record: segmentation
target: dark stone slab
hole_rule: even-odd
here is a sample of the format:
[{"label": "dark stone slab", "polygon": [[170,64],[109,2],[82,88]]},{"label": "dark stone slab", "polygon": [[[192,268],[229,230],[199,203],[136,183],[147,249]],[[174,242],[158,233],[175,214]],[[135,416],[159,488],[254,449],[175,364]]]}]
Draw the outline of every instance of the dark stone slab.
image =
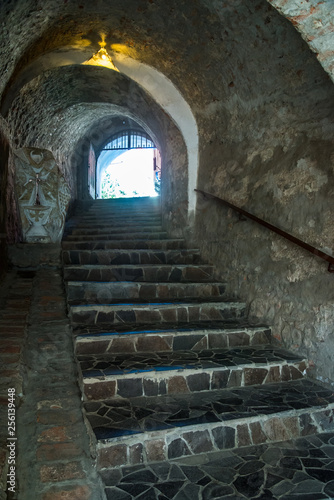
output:
[{"label": "dark stone slab", "polygon": [[168,445],[168,457],[169,459],[176,458],[188,455],[192,454],[191,453],[185,441],[180,438],[178,438],[174,440]]},{"label": "dark stone slab", "polygon": [[206,452],[213,451],[213,445],[208,431],[196,431],[192,432],[184,433],[183,437],[187,442],[189,446],[193,453],[202,453]]},{"label": "dark stone slab", "polygon": [[143,393],[143,387],[142,380],[140,379],[134,380],[136,379],[122,379],[117,382],[118,386],[118,390],[117,391],[119,395],[126,398],[128,397],[132,397],[141,396]]},{"label": "dark stone slab", "polygon": [[230,370],[223,370],[225,371],[216,372],[213,374],[211,388],[214,389],[221,389],[227,387],[230,375]]},{"label": "dark stone slab", "polygon": [[193,392],[196,391],[205,391],[210,389],[210,375],[206,373],[197,373],[199,374],[188,375],[187,378],[187,384],[189,388],[189,390]]},{"label": "dark stone slab", "polygon": [[217,427],[212,430],[212,434],[216,445],[218,449],[224,449],[233,448],[235,445],[235,429],[227,426],[220,426],[218,427]]}]

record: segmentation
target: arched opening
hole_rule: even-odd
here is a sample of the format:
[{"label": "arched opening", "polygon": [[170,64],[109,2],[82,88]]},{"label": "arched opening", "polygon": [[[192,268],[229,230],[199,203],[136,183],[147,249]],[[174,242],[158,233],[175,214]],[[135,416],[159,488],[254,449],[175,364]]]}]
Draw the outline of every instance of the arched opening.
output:
[{"label": "arched opening", "polygon": [[96,191],[95,198],[101,199],[129,197],[158,196],[160,193],[161,169],[161,159],[159,151],[153,141],[148,134],[143,131],[138,130],[128,129],[114,134],[102,148],[97,159],[96,166]]}]

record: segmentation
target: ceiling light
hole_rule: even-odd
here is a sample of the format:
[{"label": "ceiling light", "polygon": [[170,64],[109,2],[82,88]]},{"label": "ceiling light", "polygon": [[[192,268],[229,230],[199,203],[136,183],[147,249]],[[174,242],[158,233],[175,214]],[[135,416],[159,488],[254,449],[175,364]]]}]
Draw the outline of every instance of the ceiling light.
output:
[{"label": "ceiling light", "polygon": [[114,64],[110,56],[105,48],[106,43],[104,41],[99,43],[101,47],[99,51],[94,54],[91,58],[82,64],[87,65],[102,66],[113,70],[119,72],[119,71]]}]

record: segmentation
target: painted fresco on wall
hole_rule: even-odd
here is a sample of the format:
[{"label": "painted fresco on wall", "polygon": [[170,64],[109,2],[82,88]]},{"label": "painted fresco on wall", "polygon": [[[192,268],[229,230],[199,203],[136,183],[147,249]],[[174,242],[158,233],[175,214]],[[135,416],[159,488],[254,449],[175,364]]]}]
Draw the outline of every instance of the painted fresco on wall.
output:
[{"label": "painted fresco on wall", "polygon": [[19,206],[24,242],[55,243],[60,242],[63,232],[66,213],[70,199],[70,192],[67,184],[51,152],[45,149],[27,147],[15,151],[15,165],[16,169],[15,190]]}]

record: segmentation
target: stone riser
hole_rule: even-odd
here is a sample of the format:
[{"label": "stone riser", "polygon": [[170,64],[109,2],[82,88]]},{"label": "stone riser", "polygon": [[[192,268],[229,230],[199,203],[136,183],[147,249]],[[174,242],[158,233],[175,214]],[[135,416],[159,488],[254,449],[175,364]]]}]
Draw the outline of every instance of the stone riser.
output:
[{"label": "stone riser", "polygon": [[161,210],[157,207],[143,207],[139,210],[134,209],[133,207],[127,206],[123,206],[116,209],[112,207],[100,207],[92,208],[86,212],[83,213],[83,217],[94,215],[100,216],[101,215],[119,216],[123,215],[128,216],[145,216],[143,217],[157,216],[161,215]]},{"label": "stone riser", "polygon": [[282,413],[277,416],[259,416],[255,418],[222,423],[213,423],[186,429],[178,428],[174,430],[149,432],[125,438],[115,439],[113,443],[98,441],[98,466],[100,470],[106,468],[176,459],[185,456],[193,456],[214,451],[230,449],[272,442],[277,442],[329,431],[334,429],[334,404],[326,408],[301,410],[292,412]]},{"label": "stone riser", "polygon": [[77,337],[76,342],[76,351],[77,355],[125,353],[146,352],[161,352],[165,351],[169,352],[183,350],[222,349],[239,346],[250,346],[265,345],[269,343],[270,339],[270,330],[266,329],[255,328],[253,329],[243,329],[227,331],[198,331],[191,332],[173,331],[169,331],[158,333],[133,333],[131,334],[125,333],[121,335],[97,335]]},{"label": "stone riser", "polygon": [[[167,233],[163,231],[161,232],[154,232],[150,233],[146,232],[138,232],[128,233],[116,232],[113,234],[102,234],[104,240],[137,239],[143,239],[145,240],[156,239],[158,240],[167,238]],[[96,239],[96,235],[91,235],[67,235],[66,240],[69,241],[88,241]]]},{"label": "stone riser", "polygon": [[73,324],[99,324],[106,323],[111,326],[113,325],[124,324],[161,324],[174,322],[181,323],[207,321],[237,321],[245,317],[245,305],[241,303],[229,303],[172,304],[149,304],[139,305],[135,304],[125,305],[104,305],[70,306],[70,317]]},{"label": "stone riser", "polygon": [[177,368],[150,372],[125,374],[121,372],[119,376],[113,375],[105,376],[104,381],[99,377],[89,377],[83,378],[83,391],[87,400],[98,400],[109,399],[115,396],[126,398],[145,396],[163,396],[169,394],[187,394],[197,392],[213,391],[227,388],[244,387],[255,385],[269,384],[275,382],[285,382],[302,378],[307,365],[305,361],[292,364],[278,363],[263,367],[245,366],[239,366],[231,368],[223,367],[212,369],[190,369],[176,372]]},{"label": "stone riser", "polygon": [[147,221],[150,223],[153,221],[160,221],[162,220],[160,212],[146,214],[136,213],[131,213],[127,212],[121,213],[114,212],[114,213],[107,212],[103,214],[86,213],[85,216],[70,218],[72,219],[68,222],[72,224],[84,225],[88,221],[95,221],[99,224],[99,220],[108,221],[137,221]]},{"label": "stone riser", "polygon": [[134,282],[92,282],[86,281],[82,282],[72,281],[67,283],[67,296],[69,304],[109,304],[121,301],[149,302],[180,301],[197,301],[202,298],[205,301],[223,301],[227,299],[225,291],[225,285],[220,283],[156,283]]},{"label": "stone riser", "polygon": [[71,264],[75,265],[78,264],[84,265],[89,264],[93,265],[97,264],[106,265],[137,264],[142,265],[155,264],[198,264],[200,260],[199,251],[195,250],[167,251],[155,251],[139,250],[135,251],[127,250],[101,250],[100,251],[78,250],[62,251],[64,265]]},{"label": "stone riser", "polygon": [[89,212],[85,214],[86,215],[81,217],[77,217],[72,221],[80,220],[80,224],[90,221],[94,220],[99,221],[109,221],[107,220],[116,221],[133,221],[142,220],[153,221],[151,220],[162,221],[161,214],[159,211],[151,211],[135,213],[125,210],[123,211],[112,212],[110,211],[105,211]]},{"label": "stone riser", "polygon": [[122,249],[153,249],[165,251],[166,250],[181,249],[185,249],[185,241],[182,239],[151,240],[150,240],[137,240],[106,240],[78,242],[64,240],[61,247],[65,250],[70,249],[88,249],[93,250]]},{"label": "stone riser", "polygon": [[[133,233],[138,234],[138,225],[124,225],[122,226],[112,226],[100,228],[93,228],[84,229],[86,228],[77,229],[73,229],[71,235],[76,236],[87,236],[87,235],[96,237],[101,235],[102,239],[105,235],[111,234],[109,235],[116,234],[129,233]],[[152,232],[155,233],[159,233],[163,232],[162,226],[144,226],[140,225],[140,231],[144,233],[148,233]]]},{"label": "stone riser", "polygon": [[79,224],[77,224],[73,221],[67,224],[67,228],[84,229],[106,229],[110,227],[138,227],[150,227],[154,226],[161,227],[162,223],[161,219],[137,219],[133,218],[129,219],[119,218],[120,219],[100,218],[92,218],[86,220]]},{"label": "stone riser", "polygon": [[133,266],[129,265],[117,266],[88,266],[68,266],[64,267],[64,279],[67,281],[95,281],[99,282],[122,281],[137,282],[141,281],[153,283],[170,282],[196,282],[207,283],[213,280],[213,267],[204,265],[200,266],[189,265],[185,266],[180,265],[176,266],[164,265]]}]

